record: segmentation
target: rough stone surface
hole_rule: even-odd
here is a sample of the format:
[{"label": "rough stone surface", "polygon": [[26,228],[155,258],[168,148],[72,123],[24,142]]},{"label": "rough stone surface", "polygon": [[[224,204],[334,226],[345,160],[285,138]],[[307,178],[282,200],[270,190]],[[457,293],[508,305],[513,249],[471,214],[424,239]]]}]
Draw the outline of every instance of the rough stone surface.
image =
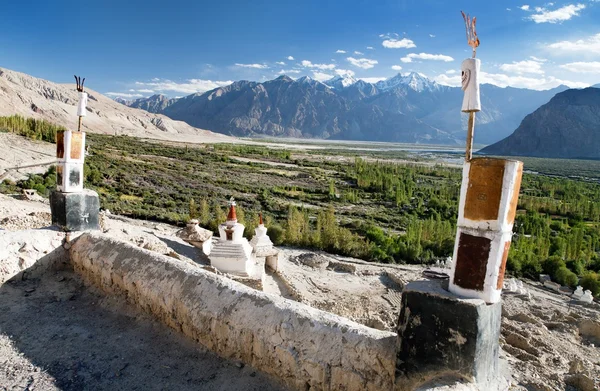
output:
[{"label": "rough stone surface", "polygon": [[65,260],[67,254],[62,246],[65,237],[65,233],[50,229],[42,229],[44,230],[8,231],[0,231],[0,284],[12,278],[22,279],[37,276],[52,267],[57,263]]},{"label": "rough stone surface", "polygon": [[70,251],[71,261],[75,270],[88,282],[111,294],[118,293],[125,295],[130,302],[153,314],[163,322],[195,340],[224,357],[241,361],[280,378],[291,388],[302,390],[391,390],[394,378],[396,334],[389,332],[374,330],[338,316],[315,309],[303,304],[260,292],[183,262],[148,251],[96,234],[85,233],[74,242]]},{"label": "rough stone surface", "polygon": [[442,377],[453,376],[477,383],[483,390],[493,390],[498,375],[499,343],[501,320],[501,304],[486,305],[484,301],[479,299],[462,299],[444,290],[439,281],[415,281],[406,285],[402,298],[402,306],[398,326],[397,385],[402,390],[410,390],[434,379]]},{"label": "rough stone surface", "polygon": [[85,190],[84,191],[75,193],[64,193],[57,191],[53,191],[50,196],[50,202],[52,214],[52,223],[62,228],[66,231],[74,231],[99,230],[99,207],[100,207],[98,195],[95,191]]}]

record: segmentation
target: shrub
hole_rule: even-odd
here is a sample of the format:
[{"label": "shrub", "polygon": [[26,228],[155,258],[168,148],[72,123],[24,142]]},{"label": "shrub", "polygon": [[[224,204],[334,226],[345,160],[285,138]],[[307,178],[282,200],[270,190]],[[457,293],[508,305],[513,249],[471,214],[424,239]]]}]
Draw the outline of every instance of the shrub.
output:
[{"label": "shrub", "polygon": [[597,273],[589,272],[584,274],[584,275],[581,279],[580,284],[584,290],[590,290],[595,297],[600,296],[600,277]]},{"label": "shrub", "polygon": [[576,287],[578,283],[578,279],[577,275],[565,267],[560,267],[556,272],[554,276],[556,282],[560,283],[562,285],[566,285],[572,287]]}]

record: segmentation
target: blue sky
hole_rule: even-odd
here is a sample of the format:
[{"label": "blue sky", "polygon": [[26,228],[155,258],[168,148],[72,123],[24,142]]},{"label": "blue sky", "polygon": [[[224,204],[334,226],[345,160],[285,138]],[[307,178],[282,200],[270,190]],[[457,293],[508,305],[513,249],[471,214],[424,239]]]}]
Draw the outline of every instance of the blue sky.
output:
[{"label": "blue sky", "polygon": [[0,26],[0,66],[58,82],[72,82],[73,73],[86,77],[86,85],[107,95],[131,98],[161,93],[171,96],[181,96],[204,91],[242,79],[262,81],[277,77],[283,72],[294,78],[306,75],[322,80],[342,73],[372,81],[411,71],[419,72],[442,84],[459,85],[460,61],[470,56],[460,9],[478,17],[477,31],[482,43],[476,54],[482,61],[482,81],[498,85],[542,89],[552,88],[560,84],[579,87],[600,83],[600,0],[558,1],[502,1],[422,0],[270,1],[203,1],[181,0],[159,1],[112,0],[100,1],[32,1],[6,0],[2,5],[3,20]]}]

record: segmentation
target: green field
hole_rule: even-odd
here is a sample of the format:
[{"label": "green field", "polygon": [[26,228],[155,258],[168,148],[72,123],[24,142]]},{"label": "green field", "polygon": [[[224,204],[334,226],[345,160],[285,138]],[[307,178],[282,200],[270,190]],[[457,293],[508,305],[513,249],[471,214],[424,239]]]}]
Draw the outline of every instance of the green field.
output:
[{"label": "green field", "polygon": [[[165,144],[123,136],[118,137],[89,134],[90,155],[86,159],[86,186],[100,193],[102,207],[122,215],[183,225],[192,216],[198,218],[203,226],[213,230],[225,219],[227,201],[232,195],[240,205],[238,216],[247,227],[246,234],[251,237],[261,211],[265,216],[274,243],[317,249],[374,261],[402,263],[429,263],[452,256],[461,174],[457,164],[438,164],[449,160],[460,161],[460,155],[442,150],[434,154],[401,150],[310,148],[277,146],[219,144],[205,145]],[[598,181],[598,161],[531,159],[525,158],[525,169],[541,174],[524,174],[515,231],[508,267],[514,275],[535,278],[542,272],[550,273],[560,283],[575,285],[581,277],[584,285],[600,294],[600,283],[596,274],[600,269],[600,185]],[[36,188],[42,195],[52,187],[54,173],[34,177],[17,184],[1,183],[0,191],[9,192],[22,187]]]}]

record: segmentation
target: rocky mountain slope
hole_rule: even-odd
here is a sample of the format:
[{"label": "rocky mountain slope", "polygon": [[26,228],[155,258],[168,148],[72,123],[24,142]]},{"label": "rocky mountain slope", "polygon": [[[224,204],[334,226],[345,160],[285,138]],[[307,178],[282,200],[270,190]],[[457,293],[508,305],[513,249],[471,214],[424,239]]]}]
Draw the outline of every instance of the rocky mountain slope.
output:
[{"label": "rocky mountain slope", "polygon": [[572,89],[559,93],[547,103],[526,117],[514,133],[501,141],[485,148],[479,152],[489,154],[561,158],[600,158],[600,88],[587,88],[580,90]]},{"label": "rocky mountain slope", "polygon": [[170,99],[164,95],[160,94],[156,94],[149,97],[136,99],[132,101],[124,101],[118,102],[124,104],[130,107],[142,109],[152,113],[160,113],[177,100],[176,98]]},{"label": "rocky mountain slope", "polygon": [[[416,73],[395,76],[374,84],[346,76],[338,76],[322,83],[305,76],[296,80],[284,76],[265,82],[238,81],[228,86],[170,101],[165,96],[154,96],[130,105],[162,113],[172,118],[185,121],[191,125],[227,134],[246,136],[262,135],[384,141],[439,143],[447,144],[464,143],[467,116],[460,115],[463,94],[460,88],[440,85]],[[476,142],[485,144],[495,142],[509,135],[526,115],[566,88],[562,86],[546,92],[512,88],[501,88],[486,84],[481,87],[483,111],[478,113]]]},{"label": "rocky mountain slope", "polygon": [[[85,88],[89,95],[87,108],[88,112],[83,122],[83,130],[90,132],[123,135],[183,141],[193,139],[197,142],[215,140],[231,140],[228,137],[193,127],[184,122],[173,120],[163,115],[150,113],[147,111],[125,106],[95,91]],[[59,84],[6,69],[0,67],[0,116],[7,116],[17,114],[22,116],[43,119],[66,127],[70,129],[76,129],[78,120],[76,116],[78,97],[74,84]]]},{"label": "rocky mountain slope", "polygon": [[411,115],[407,115],[399,111],[387,111],[376,105],[358,102],[345,98],[333,88],[308,77],[293,80],[285,75],[276,79],[262,83],[246,81],[238,81],[228,86],[216,89],[203,94],[195,94],[179,99],[163,111],[164,115],[184,121],[192,125],[234,135],[247,136],[259,135],[385,141],[453,143],[453,139],[448,133],[427,124]]}]

